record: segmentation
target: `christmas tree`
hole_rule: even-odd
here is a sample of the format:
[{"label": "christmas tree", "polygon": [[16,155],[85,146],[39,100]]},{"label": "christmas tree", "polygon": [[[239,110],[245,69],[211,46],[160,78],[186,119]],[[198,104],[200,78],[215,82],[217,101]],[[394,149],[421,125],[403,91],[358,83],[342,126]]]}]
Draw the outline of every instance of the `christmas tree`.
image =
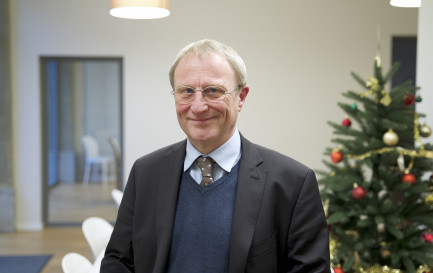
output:
[{"label": "christmas tree", "polygon": [[416,112],[415,104],[422,101],[418,88],[408,81],[386,91],[387,84],[400,66],[396,62],[385,75],[382,71],[380,57],[376,56],[374,64],[374,75],[365,80],[353,72],[352,77],[364,88],[361,92],[351,91],[344,92],[343,96],[349,99],[349,103],[337,103],[346,116],[341,123],[327,122],[333,127],[336,137],[332,141],[334,147],[327,148],[325,155],[331,157],[323,161],[329,171],[318,171],[322,199],[325,204],[331,239],[331,262],[335,273],[366,272],[404,272],[409,273],[433,272],[433,179],[431,175],[433,163],[433,146],[422,143],[421,138],[431,136],[431,129],[428,125],[419,123],[425,115]]}]

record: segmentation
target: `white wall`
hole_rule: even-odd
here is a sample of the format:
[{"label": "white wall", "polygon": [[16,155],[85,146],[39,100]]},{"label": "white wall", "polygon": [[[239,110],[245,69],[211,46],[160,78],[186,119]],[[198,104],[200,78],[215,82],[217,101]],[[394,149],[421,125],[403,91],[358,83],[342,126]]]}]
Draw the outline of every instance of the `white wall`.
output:
[{"label": "white wall", "polygon": [[341,121],[344,117],[336,103],[344,100],[341,93],[349,89],[360,89],[350,75],[351,70],[366,78],[373,73],[373,63],[377,45],[376,38],[377,24],[381,30],[381,53],[385,71],[390,67],[391,35],[416,35],[418,9],[391,8],[386,0],[305,0],[301,1],[287,0],[269,1],[247,0],[197,0],[171,1],[171,15],[167,18],[155,20],[129,20],[114,18],[109,15],[109,0],[11,0],[13,42],[12,46],[14,138],[14,176],[17,194],[17,225],[19,229],[41,229],[41,142],[38,57],[42,55],[120,56],[124,57],[124,168],[126,177],[135,159],[158,148],[185,138],[177,123],[167,74],[172,61],[178,50],[190,42],[204,38],[212,38],[231,45],[243,56],[249,71],[250,92],[238,123],[239,130],[249,139],[293,157],[313,168],[322,168],[323,151],[329,144],[333,134],[325,121]]},{"label": "white wall", "polygon": [[[421,88],[419,92],[423,99],[422,103],[417,104],[417,111],[418,111],[427,115],[425,119],[420,119],[420,124],[426,123],[433,130],[433,54],[433,1],[423,1],[423,2],[419,12],[418,26],[419,24],[418,32],[417,65],[417,75],[416,77],[417,85]],[[433,134],[428,138],[420,139],[424,142],[433,144]]]}]

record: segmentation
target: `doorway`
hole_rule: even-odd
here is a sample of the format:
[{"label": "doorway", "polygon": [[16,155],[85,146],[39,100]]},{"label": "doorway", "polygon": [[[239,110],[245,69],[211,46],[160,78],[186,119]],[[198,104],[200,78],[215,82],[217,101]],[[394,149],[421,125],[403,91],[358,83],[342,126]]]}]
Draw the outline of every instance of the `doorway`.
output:
[{"label": "doorway", "polygon": [[[41,80],[42,137],[43,171],[43,217],[45,225],[79,225],[85,219],[92,216],[97,216],[113,222],[117,214],[117,209],[110,191],[115,188],[123,189],[122,172],[122,84],[122,58],[84,57],[53,57],[40,57]],[[93,139],[97,149],[99,158],[104,158],[105,165],[90,164],[87,156],[91,154],[84,144],[84,137]],[[118,145],[117,154],[113,145],[113,139]],[[86,166],[89,170],[88,176],[84,176]],[[103,166],[107,167],[105,172]]]},{"label": "doorway", "polygon": [[392,63],[399,62],[401,65],[392,79],[392,88],[393,88],[406,81],[411,80],[414,87],[416,84],[416,65],[417,37],[398,37],[392,37]]}]

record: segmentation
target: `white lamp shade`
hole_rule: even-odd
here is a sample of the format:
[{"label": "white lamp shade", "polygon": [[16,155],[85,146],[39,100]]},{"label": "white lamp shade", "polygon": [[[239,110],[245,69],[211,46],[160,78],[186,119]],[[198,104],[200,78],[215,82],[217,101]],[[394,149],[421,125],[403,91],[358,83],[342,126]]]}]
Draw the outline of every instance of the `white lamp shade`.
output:
[{"label": "white lamp shade", "polygon": [[390,0],[390,4],[393,6],[400,7],[420,7],[421,5],[421,0]]},{"label": "white lamp shade", "polygon": [[170,14],[169,7],[169,0],[111,0],[111,6],[110,15],[121,18],[138,19],[153,19],[166,17]]}]

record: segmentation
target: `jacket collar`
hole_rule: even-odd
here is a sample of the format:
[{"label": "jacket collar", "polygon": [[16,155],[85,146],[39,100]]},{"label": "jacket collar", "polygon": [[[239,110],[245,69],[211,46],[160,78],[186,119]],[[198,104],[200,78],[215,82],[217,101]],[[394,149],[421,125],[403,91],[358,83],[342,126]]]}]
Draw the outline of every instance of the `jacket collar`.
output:
[{"label": "jacket collar", "polygon": [[164,154],[161,159],[167,166],[172,166],[172,169],[165,172],[158,179],[158,189],[156,205],[156,229],[158,245],[155,264],[153,272],[158,273],[162,273],[166,272],[166,266],[169,259],[169,254],[171,243],[172,234],[178,194],[179,189],[179,185],[183,170],[183,164],[186,152],[186,140],[184,140],[171,146],[167,153]]},{"label": "jacket collar", "polygon": [[257,221],[262,201],[267,171],[259,168],[263,161],[257,147],[242,136],[241,135],[242,147],[242,155],[240,163],[239,175],[236,196],[232,230],[232,238],[230,250],[230,273],[239,272],[244,272]]}]

